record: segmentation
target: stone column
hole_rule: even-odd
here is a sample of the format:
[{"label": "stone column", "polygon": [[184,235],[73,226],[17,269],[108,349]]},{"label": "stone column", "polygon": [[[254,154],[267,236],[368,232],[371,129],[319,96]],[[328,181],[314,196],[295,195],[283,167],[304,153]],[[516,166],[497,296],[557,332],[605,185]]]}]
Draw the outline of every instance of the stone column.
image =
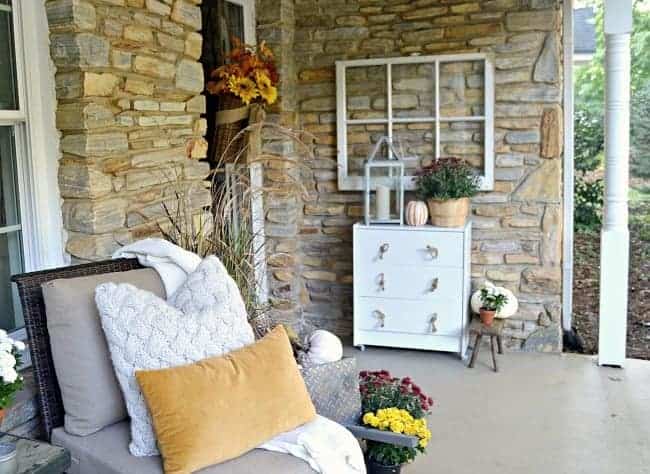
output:
[{"label": "stone column", "polygon": [[[263,138],[262,153],[267,156],[274,155],[280,158],[267,161],[264,173],[265,184],[275,190],[265,194],[266,215],[265,232],[267,239],[269,297],[272,308],[275,321],[287,323],[299,329],[302,318],[303,283],[300,274],[300,256],[299,233],[302,210],[301,197],[292,192],[285,192],[281,190],[290,181],[300,181],[300,158],[293,141],[266,128]],[[268,110],[267,121],[292,128],[296,127],[294,41],[295,21],[294,0],[256,0],[257,24],[257,42],[266,41],[274,52],[280,76],[279,101]]]},{"label": "stone column", "polygon": [[200,0],[113,0],[109,2],[97,0],[49,0],[46,5],[51,44],[50,54],[56,67],[57,126],[61,134],[61,159],[59,169],[59,186],[63,202],[63,222],[68,235],[66,249],[75,262],[105,258],[121,245],[157,232],[159,223],[165,222],[162,202],[174,209],[176,184],[186,190],[192,188],[191,205],[197,209],[210,202],[210,192],[202,184],[209,171],[208,164],[198,161],[205,156],[205,104],[203,71],[199,59],[202,46]]},{"label": "stone column", "polygon": [[632,0],[605,0],[606,63],[605,128],[605,194],[604,219],[601,240],[600,316],[599,331],[599,365],[622,366],[625,360],[627,315],[629,255],[628,198],[630,123],[630,36],[632,29]]}]

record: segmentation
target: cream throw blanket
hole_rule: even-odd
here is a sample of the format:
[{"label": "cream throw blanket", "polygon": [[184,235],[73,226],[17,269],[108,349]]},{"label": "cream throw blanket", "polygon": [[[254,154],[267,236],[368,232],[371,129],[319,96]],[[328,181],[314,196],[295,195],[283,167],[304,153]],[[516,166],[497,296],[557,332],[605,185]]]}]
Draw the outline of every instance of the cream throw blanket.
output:
[{"label": "cream throw blanket", "polygon": [[[366,472],[363,456],[359,443],[349,431],[339,424],[318,415],[314,420],[288,432],[279,435],[260,446],[261,449],[290,454],[304,460],[317,472],[323,474],[357,474]],[[193,272],[202,260],[199,256],[162,239],[148,238],[125,246],[114,253],[113,258],[137,258],[142,266],[154,268],[162,279],[168,299],[183,284],[189,274]]]}]

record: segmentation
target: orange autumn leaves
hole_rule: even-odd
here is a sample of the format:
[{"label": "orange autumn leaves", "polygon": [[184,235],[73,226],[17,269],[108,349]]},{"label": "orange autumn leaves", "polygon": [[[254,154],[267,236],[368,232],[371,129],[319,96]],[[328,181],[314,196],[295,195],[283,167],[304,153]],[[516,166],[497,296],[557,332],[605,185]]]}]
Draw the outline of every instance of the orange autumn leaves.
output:
[{"label": "orange autumn leaves", "polygon": [[254,102],[273,104],[278,98],[277,86],[279,77],[272,52],[263,41],[257,48],[244,44],[234,38],[233,43],[234,48],[228,56],[229,63],[214,70],[210,75],[213,80],[208,82],[207,88],[210,93],[215,95],[226,94],[232,94],[241,99],[244,104],[248,105]]}]

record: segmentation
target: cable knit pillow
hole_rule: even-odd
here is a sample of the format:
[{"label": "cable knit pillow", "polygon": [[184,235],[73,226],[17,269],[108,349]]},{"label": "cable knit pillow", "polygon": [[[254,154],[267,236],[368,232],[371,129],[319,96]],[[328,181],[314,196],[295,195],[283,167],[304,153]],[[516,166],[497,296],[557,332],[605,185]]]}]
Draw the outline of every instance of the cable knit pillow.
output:
[{"label": "cable knit pillow", "polygon": [[248,323],[244,304],[236,285],[217,257],[206,257],[168,302],[151,293],[127,284],[105,283],[96,288],[95,297],[117,378],[125,398],[127,410],[131,419],[131,441],[129,448],[134,456],[158,455],[158,451],[149,413],[135,375],[136,370],[160,369],[193,363],[208,357],[222,355],[254,342],[253,330]]}]

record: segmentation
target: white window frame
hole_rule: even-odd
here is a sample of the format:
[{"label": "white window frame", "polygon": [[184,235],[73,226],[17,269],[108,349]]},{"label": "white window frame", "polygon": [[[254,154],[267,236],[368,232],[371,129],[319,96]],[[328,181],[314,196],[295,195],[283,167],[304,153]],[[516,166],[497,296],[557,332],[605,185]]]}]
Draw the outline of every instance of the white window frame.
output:
[{"label": "white window frame", "polygon": [[[352,176],[348,175],[347,136],[348,125],[387,124],[387,135],[392,138],[393,124],[414,123],[432,123],[435,128],[435,159],[440,158],[440,122],[484,122],[484,169],[480,182],[481,191],[491,191],[494,185],[494,65],[490,55],[483,53],[468,53],[465,54],[417,56],[336,61],[337,144],[338,184],[340,190],[363,190],[363,176]],[[480,116],[454,117],[440,117],[440,92],[439,79],[441,63],[462,62],[469,61],[484,61],[484,114]],[[392,111],[392,65],[433,64],[435,68],[435,109],[433,117],[394,117]],[[386,102],[387,107],[386,118],[348,119],[346,85],[346,72],[347,68],[385,66],[387,83]],[[415,186],[413,176],[404,176],[404,186],[406,190],[413,190]]]},{"label": "white window frame", "polygon": [[[18,111],[0,110],[0,125],[13,127],[16,156],[16,175],[18,192],[24,271],[33,271],[65,264],[60,197],[57,178],[59,151],[59,140],[55,122],[56,104],[54,80],[54,68],[49,57],[49,33],[44,4],[40,2],[26,2],[15,0],[12,5],[16,71],[16,79],[18,87]],[[25,329],[18,329],[12,333],[15,338],[26,339]]]}]

